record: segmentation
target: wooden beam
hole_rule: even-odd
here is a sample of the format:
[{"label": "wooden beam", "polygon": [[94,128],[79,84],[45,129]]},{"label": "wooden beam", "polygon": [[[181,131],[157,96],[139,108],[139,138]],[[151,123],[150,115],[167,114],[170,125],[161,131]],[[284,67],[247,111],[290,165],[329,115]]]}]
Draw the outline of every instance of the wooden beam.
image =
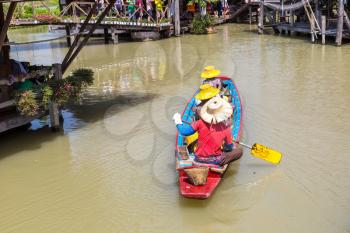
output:
[{"label": "wooden beam", "polygon": [[73,43],[70,47],[69,51],[67,53],[64,59],[63,58],[62,66],[63,74],[65,70],[65,67],[67,67],[66,63],[67,63],[77,45],[80,40],[81,36],[81,35],[84,31],[87,25],[96,9],[97,5],[97,3],[95,3],[91,8],[89,13],[87,17],[81,27],[80,27],[78,35],[75,36]]},{"label": "wooden beam", "polygon": [[11,2],[5,21],[0,34],[0,53],[4,44],[7,34],[8,28],[10,24],[15,8],[17,4],[17,2]]},{"label": "wooden beam", "polygon": [[82,40],[77,48],[66,63],[62,65],[62,73],[64,73],[73,60],[74,60],[80,51],[87,42],[90,37],[97,27],[105,17],[106,15],[111,9],[114,5],[116,1],[117,0],[110,0],[110,2],[108,6],[106,7],[102,13],[98,18],[96,23],[92,25],[92,26],[90,30],[87,35],[86,34],[83,40]]},{"label": "wooden beam", "polygon": [[337,28],[336,41],[336,45],[340,46],[342,43],[343,23],[344,25],[344,2],[343,0],[339,0],[338,3],[338,11]]}]

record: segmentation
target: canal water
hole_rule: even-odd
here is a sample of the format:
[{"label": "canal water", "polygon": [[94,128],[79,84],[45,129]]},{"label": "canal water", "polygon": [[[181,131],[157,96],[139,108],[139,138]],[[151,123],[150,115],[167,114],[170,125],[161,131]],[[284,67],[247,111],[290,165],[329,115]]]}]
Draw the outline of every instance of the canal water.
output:
[{"label": "canal water", "polygon": [[[113,44],[106,45],[94,40],[81,51],[69,70],[85,66],[95,71],[95,84],[85,92],[82,102],[64,109],[64,124],[61,133],[51,133],[47,126],[47,119],[35,121],[29,131],[7,133],[0,136],[0,232],[33,233],[43,232],[88,233],[143,232],[203,232],[278,233],[288,232],[309,233],[350,232],[350,226],[350,143],[350,78],[350,46],[346,45],[340,48],[328,45],[311,44],[307,38],[293,38],[285,36],[257,35],[254,26],[230,24],[218,27],[218,33],[210,35],[190,35],[158,41]],[[243,141],[250,144],[258,142],[282,151],[284,156],[280,165],[274,166],[253,157],[245,149],[243,158],[231,166],[213,197],[203,201],[183,199],[179,195],[174,162],[175,127],[171,119],[173,113],[182,110],[200,82],[199,73],[206,65],[215,65],[225,75],[233,77],[241,93],[244,107]],[[13,59],[28,60],[35,64],[48,64],[61,61],[67,51],[64,41],[14,46],[11,53]],[[54,33],[47,34],[41,29],[12,30],[9,37],[16,42],[54,37]]]}]

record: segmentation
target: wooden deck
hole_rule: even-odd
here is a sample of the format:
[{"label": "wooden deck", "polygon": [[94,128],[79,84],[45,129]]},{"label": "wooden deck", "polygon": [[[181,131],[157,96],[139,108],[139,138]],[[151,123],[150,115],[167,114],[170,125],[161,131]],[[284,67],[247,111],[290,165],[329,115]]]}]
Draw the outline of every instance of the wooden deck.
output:
[{"label": "wooden deck", "polygon": [[[158,23],[130,22],[132,21],[117,21],[112,18],[107,18],[102,21],[99,27],[108,28],[112,28],[121,30],[134,31],[156,31],[169,30],[172,25],[170,22]],[[61,22],[40,22],[36,20],[14,20],[10,26],[30,26],[51,25],[55,25],[68,26],[72,27],[82,25],[84,21],[82,20],[78,22],[70,20],[65,20]],[[94,25],[97,21],[91,19],[87,25],[90,26]]]}]

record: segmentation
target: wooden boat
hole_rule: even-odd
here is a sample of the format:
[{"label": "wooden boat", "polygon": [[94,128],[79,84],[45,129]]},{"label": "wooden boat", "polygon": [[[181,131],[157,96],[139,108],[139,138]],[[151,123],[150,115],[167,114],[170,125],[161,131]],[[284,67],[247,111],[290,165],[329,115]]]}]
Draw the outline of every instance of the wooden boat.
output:
[{"label": "wooden boat", "polygon": [[[223,166],[204,164],[199,164],[193,161],[193,142],[190,146],[186,144],[186,137],[181,135],[178,133],[176,137],[176,148],[175,152],[176,162],[176,169],[178,173],[179,185],[181,195],[187,198],[204,199],[209,198],[220,182],[224,174],[227,169],[228,165]],[[223,82],[226,87],[226,92],[229,98],[229,102],[235,107],[233,115],[232,133],[234,140],[239,140],[242,129],[242,102],[237,88],[233,80],[227,77],[219,77]],[[202,186],[196,186],[190,183],[187,175],[183,169],[195,167],[197,166],[209,166],[209,171],[206,184]],[[194,96],[198,93],[199,89],[188,103],[182,115],[182,120],[185,122],[192,122],[195,117],[195,112],[192,110],[195,106],[195,100]],[[188,156],[184,156],[184,149],[185,149]]]}]

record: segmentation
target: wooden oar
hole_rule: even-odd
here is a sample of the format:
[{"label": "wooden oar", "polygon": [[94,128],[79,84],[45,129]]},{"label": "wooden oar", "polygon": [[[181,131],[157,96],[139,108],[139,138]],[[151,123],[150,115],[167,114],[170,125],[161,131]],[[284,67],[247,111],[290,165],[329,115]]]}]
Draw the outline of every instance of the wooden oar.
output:
[{"label": "wooden oar", "polygon": [[[279,164],[282,158],[282,153],[279,152],[261,144],[255,143],[251,146],[246,144],[242,142],[236,141],[234,139],[234,142],[239,144],[243,146],[244,147],[249,148],[251,153],[253,156],[271,163],[275,164]],[[182,120],[182,122],[190,125],[192,123]]]}]

